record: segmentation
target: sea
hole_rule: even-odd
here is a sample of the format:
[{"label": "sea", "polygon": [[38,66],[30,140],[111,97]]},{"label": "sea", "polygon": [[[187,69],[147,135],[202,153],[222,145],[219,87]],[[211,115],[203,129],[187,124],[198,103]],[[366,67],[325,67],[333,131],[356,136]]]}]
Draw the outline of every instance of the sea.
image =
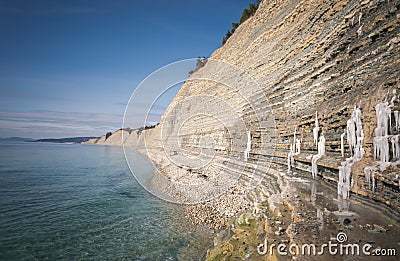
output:
[{"label": "sea", "polygon": [[[126,163],[122,147],[92,145],[19,142],[0,143],[0,260],[199,260],[203,258],[206,250],[212,243],[212,234],[206,229],[191,226],[184,221],[182,206],[169,203],[161,200],[148,192],[136,182]],[[128,154],[136,159],[137,165],[135,169],[140,171],[139,175],[152,175],[154,168],[150,161],[140,154],[132,150]]]}]

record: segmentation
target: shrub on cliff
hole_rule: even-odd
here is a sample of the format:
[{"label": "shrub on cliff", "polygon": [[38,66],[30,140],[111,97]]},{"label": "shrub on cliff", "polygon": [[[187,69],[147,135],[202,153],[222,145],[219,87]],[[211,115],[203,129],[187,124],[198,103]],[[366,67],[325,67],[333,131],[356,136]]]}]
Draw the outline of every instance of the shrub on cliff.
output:
[{"label": "shrub on cliff", "polygon": [[112,132],[107,132],[105,138],[108,139],[112,134]]},{"label": "shrub on cliff", "polygon": [[197,58],[196,65],[195,69],[189,71],[189,76],[190,76],[201,68],[204,67],[204,66],[207,62],[208,58],[207,58],[203,56],[202,58],[200,57]]}]

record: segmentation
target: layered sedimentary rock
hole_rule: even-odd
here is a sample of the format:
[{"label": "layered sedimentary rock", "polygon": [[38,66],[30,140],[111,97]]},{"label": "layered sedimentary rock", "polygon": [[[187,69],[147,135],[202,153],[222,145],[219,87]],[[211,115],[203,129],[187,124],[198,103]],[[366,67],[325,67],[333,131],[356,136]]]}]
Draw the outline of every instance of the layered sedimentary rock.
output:
[{"label": "layered sedimentary rock", "polygon": [[[317,138],[324,136],[324,154],[316,160],[318,177],[337,183],[339,179],[339,168],[345,160],[351,158],[349,191],[381,201],[399,211],[400,168],[395,164],[399,130],[396,126],[400,109],[400,26],[400,5],[398,1],[377,0],[355,1],[263,1],[254,16],[241,25],[223,46],[212,54],[207,64],[188,79],[163,115],[160,125],[149,131],[127,133],[126,144],[130,146],[145,146],[145,141],[152,152],[150,156],[162,167],[169,170],[164,172],[170,178],[172,169],[183,171],[195,180],[210,179],[213,171],[220,173],[225,171],[238,175],[250,185],[265,184],[269,195],[276,190],[276,177],[266,174],[271,163],[309,172],[311,177],[312,156],[318,154],[315,138],[315,116],[317,111],[318,123]],[[394,163],[382,169],[375,169],[373,175],[375,187],[371,188],[371,172],[368,167],[381,159],[374,157],[374,140],[378,124],[376,110],[376,105],[386,100],[391,103],[390,121],[387,125],[387,137],[389,144],[387,161]],[[363,151],[362,157],[355,160],[350,137],[346,132],[355,107],[361,112],[362,132],[356,135],[360,140]],[[203,159],[207,164],[186,168],[194,163],[186,163],[183,157],[178,158],[179,153],[195,157],[201,163]],[[160,161],[157,152],[167,157]],[[107,139],[95,142],[107,144]],[[145,140],[146,132],[151,132]]]}]

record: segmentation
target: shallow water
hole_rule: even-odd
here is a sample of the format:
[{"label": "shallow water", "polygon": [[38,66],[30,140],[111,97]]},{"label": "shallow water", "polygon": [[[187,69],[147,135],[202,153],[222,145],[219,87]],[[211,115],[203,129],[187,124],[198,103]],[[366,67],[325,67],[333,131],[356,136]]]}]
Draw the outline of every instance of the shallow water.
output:
[{"label": "shallow water", "polygon": [[[2,143],[0,149],[0,260],[7,260],[81,259],[90,260],[160,260],[199,259],[212,241],[209,231],[196,232],[181,221],[180,205],[167,204],[145,191],[135,180],[127,167],[121,147],[35,143]],[[153,167],[146,158],[132,151],[129,156],[137,158],[137,169],[141,175],[152,175]]]},{"label": "shallow water", "polygon": [[[400,215],[394,211],[392,211],[382,204],[363,197],[352,194],[349,200],[337,200],[337,191],[334,184],[325,182],[319,179],[314,180],[306,175],[298,173],[297,178],[288,180],[290,188],[288,192],[295,196],[295,203],[301,211],[302,217],[311,221],[304,224],[307,228],[305,232],[296,236],[300,241],[320,245],[329,241],[335,241],[338,233],[346,233],[346,241],[342,244],[358,244],[360,247],[366,244],[371,244],[373,250],[378,249],[394,249],[396,254],[393,256],[364,256],[362,254],[356,258],[366,260],[370,258],[374,258],[374,260],[396,260],[400,254],[400,226],[399,219]],[[324,256],[325,260],[335,259],[350,260],[352,256]]]}]

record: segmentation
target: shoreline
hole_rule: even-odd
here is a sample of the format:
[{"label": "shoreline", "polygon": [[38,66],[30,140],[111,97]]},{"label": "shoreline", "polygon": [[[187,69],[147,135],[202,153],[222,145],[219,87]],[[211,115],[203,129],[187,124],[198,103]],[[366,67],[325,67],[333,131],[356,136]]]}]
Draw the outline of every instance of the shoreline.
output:
[{"label": "shoreline", "polygon": [[[385,245],[385,240],[368,231],[377,227],[381,229],[378,234],[392,237],[394,243],[396,238],[400,238],[400,227],[398,223],[400,219],[400,215],[381,202],[375,202],[369,198],[352,193],[350,199],[344,203],[334,200],[336,185],[320,177],[314,180],[310,176],[308,172],[297,170],[289,174],[275,165],[269,169],[269,174],[275,176],[279,186],[278,193],[271,194],[261,186],[247,194],[256,193],[264,194],[262,202],[251,201],[249,197],[245,197],[247,205],[232,215],[224,215],[223,209],[228,206],[233,207],[229,200],[218,201],[217,199],[201,204],[183,205],[183,216],[186,223],[193,227],[200,226],[210,228],[213,244],[205,252],[205,260],[212,260],[216,258],[228,258],[239,255],[243,258],[249,255],[255,260],[266,258],[256,254],[256,247],[263,242],[262,237],[266,236],[272,242],[300,243],[318,239],[327,241],[340,231],[348,231],[355,230],[353,239],[368,236],[377,237],[373,242]],[[131,148],[147,158],[155,164],[148,156],[144,148]],[[343,218],[350,220],[350,226],[343,224]],[[230,194],[233,198],[239,196],[225,192],[222,197]],[[234,243],[242,240],[242,245]],[[324,256],[328,261],[332,256]],[[372,214],[370,219],[363,217]],[[322,225],[326,227],[322,229],[317,228]],[[273,254],[274,259],[279,260],[277,256]],[[373,218],[380,222],[372,222]]]},{"label": "shoreline", "polygon": [[[259,216],[252,213],[246,213],[245,222],[241,216],[235,219],[234,225],[232,225],[233,235],[208,250],[208,260],[220,259],[227,260],[240,254],[242,259],[251,256],[251,260],[265,260],[265,256],[257,253],[256,248],[264,243],[263,237],[271,244],[294,244],[298,245],[314,243],[319,247],[324,242],[334,239],[339,232],[345,232],[349,238],[349,242],[365,243],[371,242],[383,248],[399,248],[400,222],[400,215],[395,213],[389,217],[385,213],[379,212],[383,209],[391,211],[380,202],[378,210],[369,198],[351,197],[348,201],[349,208],[337,208],[341,204],[332,197],[335,193],[335,187],[322,179],[313,180],[305,173],[296,172],[296,175],[281,176],[286,184],[281,191],[281,199],[276,208],[272,209],[266,206]],[[324,260],[337,260],[337,256],[330,255],[325,252],[323,256]],[[275,251],[267,260],[280,260],[284,256],[278,256]],[[304,192],[304,186],[309,188]],[[291,256],[298,259],[298,256]],[[314,189],[315,185],[318,189]]]},{"label": "shoreline", "polygon": [[[396,238],[400,238],[400,227],[398,223],[400,219],[400,215],[381,202],[376,202],[368,198],[352,193],[350,198],[346,203],[335,201],[335,184],[320,177],[314,180],[310,176],[308,172],[297,170],[288,175],[281,167],[273,165],[269,170],[269,174],[275,176],[279,187],[277,193],[270,193],[262,186],[245,194],[258,193],[263,195],[263,201],[251,201],[251,197],[246,197],[247,205],[232,215],[226,216],[223,211],[227,207],[231,209],[237,206],[227,199],[222,207],[217,199],[201,204],[183,205],[183,216],[188,225],[194,227],[199,226],[206,227],[210,230],[213,243],[205,252],[204,260],[213,260],[217,258],[229,258],[235,256],[240,256],[244,258],[248,255],[254,260],[264,260],[263,256],[256,254],[257,246],[263,242],[262,237],[268,238],[270,242],[281,242],[301,244],[317,240],[326,241],[333,237],[340,231],[345,231],[350,234],[355,230],[352,237],[361,239],[371,237],[375,243],[384,246],[387,241],[382,239],[382,235],[391,237],[395,243]],[[145,148],[131,148],[147,158]],[[373,230],[375,226],[382,229],[376,237],[376,232],[368,232],[368,228]],[[350,220],[350,226],[343,223],[343,218]],[[279,261],[280,257],[274,254],[271,259]],[[333,256],[325,255],[327,261]],[[368,219],[364,217],[373,213]],[[220,196],[229,195],[229,193],[225,193]],[[325,227],[319,230],[320,225]],[[234,197],[240,195],[230,194]],[[242,241],[241,245],[236,243]]]},{"label": "shoreline", "polygon": [[[251,203],[246,196],[246,190],[238,184],[237,184],[217,197],[206,202],[190,204],[184,204],[172,202],[174,204],[181,204],[185,210],[185,217],[194,225],[205,224],[216,233],[226,228],[230,224],[237,214],[247,211],[251,208]],[[144,148],[138,149],[132,148],[136,151],[147,158],[156,166],[160,167],[161,163],[151,159],[160,158],[153,155],[150,156],[146,153],[149,151]],[[165,191],[162,190],[162,184],[157,183],[149,185],[154,189],[158,189],[155,194],[153,190],[152,195],[159,196],[166,196]],[[152,177],[165,175],[165,173],[160,174],[159,169],[161,169],[156,167]],[[161,168],[163,172],[168,172],[168,168]],[[168,193],[173,193],[173,191],[168,191]]]}]

